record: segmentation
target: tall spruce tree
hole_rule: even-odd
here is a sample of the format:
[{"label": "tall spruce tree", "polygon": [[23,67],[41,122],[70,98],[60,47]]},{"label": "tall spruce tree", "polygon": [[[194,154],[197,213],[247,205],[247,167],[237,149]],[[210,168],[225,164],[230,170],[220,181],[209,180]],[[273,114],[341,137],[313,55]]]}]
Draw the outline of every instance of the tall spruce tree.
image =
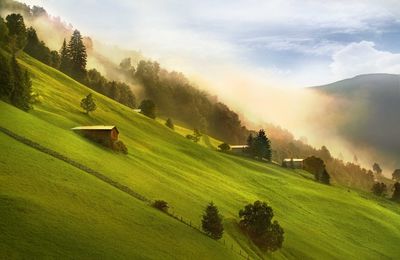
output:
[{"label": "tall spruce tree", "polygon": [[222,222],[223,217],[219,213],[218,208],[211,201],[205,209],[205,213],[203,214],[202,223],[202,228],[204,232],[214,239],[218,239],[222,238],[223,232],[224,230]]},{"label": "tall spruce tree", "polygon": [[12,92],[13,86],[11,69],[10,66],[10,62],[8,58],[0,52],[0,97],[8,100]]},{"label": "tall spruce tree", "polygon": [[264,130],[262,128],[258,133],[254,140],[254,145],[253,143],[255,155],[261,160],[264,158],[268,160],[269,161],[271,160],[272,154],[270,143],[270,141],[266,135]]},{"label": "tall spruce tree", "polygon": [[71,70],[71,62],[69,49],[67,45],[65,38],[62,45],[59,55],[60,57],[60,63],[59,67],[60,71],[65,72],[63,73],[69,74]]},{"label": "tall spruce tree", "polygon": [[14,54],[11,59],[11,70],[13,77],[13,87],[12,91],[10,95],[10,102],[15,106],[21,109],[26,111],[31,108],[31,81],[29,75],[27,71],[23,72],[19,66]]},{"label": "tall spruce tree", "polygon": [[68,45],[70,60],[71,58],[71,75],[76,79],[80,81],[84,80],[86,75],[86,71],[87,57],[86,48],[83,43],[81,33],[77,30],[76,29],[73,33]]}]

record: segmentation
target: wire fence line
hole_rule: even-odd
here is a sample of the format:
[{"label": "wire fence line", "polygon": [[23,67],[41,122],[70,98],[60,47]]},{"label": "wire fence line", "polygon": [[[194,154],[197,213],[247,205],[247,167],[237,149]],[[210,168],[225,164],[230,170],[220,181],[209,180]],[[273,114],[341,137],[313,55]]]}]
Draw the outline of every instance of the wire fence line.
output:
[{"label": "wire fence line", "polygon": [[[15,133],[5,128],[0,126],[0,131],[10,137],[26,145],[39,151],[49,155],[85,172],[95,177],[105,183],[112,186],[117,189],[137,199],[146,203],[147,205],[152,206],[153,201],[149,199],[141,194],[122,184],[93,169],[82,164],[72,159],[42,145],[29,139]],[[196,230],[202,234],[212,239],[202,229],[200,223],[197,227],[191,220],[185,218],[173,212],[164,212],[169,216],[177,220],[191,228]],[[224,246],[245,259],[251,259],[249,255],[239,247],[240,248],[236,248],[233,243],[229,244],[224,240],[214,240],[224,245]]]}]

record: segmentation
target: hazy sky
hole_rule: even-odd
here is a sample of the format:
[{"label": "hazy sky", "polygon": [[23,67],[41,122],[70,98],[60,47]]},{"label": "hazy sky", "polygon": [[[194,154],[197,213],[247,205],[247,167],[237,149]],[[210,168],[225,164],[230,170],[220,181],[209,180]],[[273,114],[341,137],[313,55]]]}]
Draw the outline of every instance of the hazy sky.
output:
[{"label": "hazy sky", "polygon": [[90,0],[25,0],[26,4],[43,6],[50,14],[61,17],[86,34],[109,44],[115,44],[125,48],[141,50],[145,56],[157,59],[163,64],[188,73],[213,74],[222,73],[221,67],[234,69],[228,71],[248,71],[261,78],[270,79],[271,84],[278,84],[286,86],[306,86],[322,84],[363,73],[379,72],[400,73],[400,1],[378,0],[361,1],[341,0],[329,1],[319,0],[264,0],[244,0],[240,1],[226,0],[217,1],[207,0],[200,1],[194,0],[183,1],[179,0],[104,0],[100,1]]}]

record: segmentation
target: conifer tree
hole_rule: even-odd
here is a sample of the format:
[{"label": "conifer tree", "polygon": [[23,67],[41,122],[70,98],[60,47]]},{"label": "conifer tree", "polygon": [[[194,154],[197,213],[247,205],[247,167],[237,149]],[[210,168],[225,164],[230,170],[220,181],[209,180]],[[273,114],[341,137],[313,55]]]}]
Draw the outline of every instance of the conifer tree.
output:
[{"label": "conifer tree", "polygon": [[86,114],[89,114],[89,112],[95,111],[97,107],[94,101],[92,94],[91,93],[86,96],[86,97],[81,100],[81,104],[80,104],[82,108],[86,111]]},{"label": "conifer tree", "polygon": [[86,48],[83,43],[81,33],[77,30],[76,29],[73,33],[68,45],[70,59],[71,61],[71,75],[76,79],[80,81],[84,80],[86,74],[86,70],[87,58]]},{"label": "conifer tree", "polygon": [[10,65],[10,63],[7,57],[1,53],[0,54],[0,97],[4,98],[9,99],[10,96],[13,88],[12,77]]},{"label": "conifer tree", "polygon": [[27,71],[23,72],[19,66],[17,60],[13,54],[11,61],[11,70],[13,78],[13,88],[10,96],[10,100],[13,105],[21,109],[26,111],[31,108],[31,81]]},{"label": "conifer tree", "polygon": [[272,154],[271,150],[270,141],[266,135],[264,130],[262,128],[258,133],[254,140],[254,151],[256,156],[257,156],[261,161],[263,157],[269,161],[271,160]]},{"label": "conifer tree", "polygon": [[69,50],[65,39],[64,40],[62,46],[60,50],[60,66],[59,64],[60,71],[65,72],[63,73],[69,74],[70,72],[71,61],[70,56]]},{"label": "conifer tree", "polygon": [[218,208],[211,201],[205,209],[205,213],[203,214],[202,223],[202,228],[204,232],[214,239],[218,240],[218,239],[222,238],[223,232],[224,230],[222,222],[223,217],[219,213]]}]

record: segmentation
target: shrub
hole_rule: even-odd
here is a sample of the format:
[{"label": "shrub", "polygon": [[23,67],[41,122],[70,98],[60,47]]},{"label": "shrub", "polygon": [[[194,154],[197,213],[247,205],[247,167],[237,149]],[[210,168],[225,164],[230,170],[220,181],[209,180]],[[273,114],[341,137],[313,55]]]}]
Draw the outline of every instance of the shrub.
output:
[{"label": "shrub", "polygon": [[124,143],[120,140],[119,140],[115,142],[114,141],[113,149],[116,151],[121,152],[125,154],[128,154],[128,150]]},{"label": "shrub", "polygon": [[275,251],[280,248],[281,248],[284,240],[284,231],[277,221],[272,222],[273,214],[273,210],[266,202],[256,201],[252,204],[245,205],[245,208],[239,211],[239,216],[241,219],[239,223],[240,227],[247,233],[255,244],[262,249],[269,251]]},{"label": "shrub", "polygon": [[212,238],[217,240],[221,238],[222,238],[223,232],[224,230],[222,222],[223,217],[219,213],[218,208],[211,202],[207,206],[203,215],[202,222],[202,228],[204,232]]},{"label": "shrub", "polygon": [[174,125],[172,120],[171,120],[169,117],[166,121],[165,125],[169,128],[172,129],[174,129]]},{"label": "shrub", "polygon": [[167,202],[163,200],[157,200],[153,202],[152,206],[155,207],[155,208],[167,213],[169,207]]},{"label": "shrub", "polygon": [[219,147],[221,151],[229,151],[230,149],[230,148],[229,144],[225,143],[223,143],[218,146]]}]

